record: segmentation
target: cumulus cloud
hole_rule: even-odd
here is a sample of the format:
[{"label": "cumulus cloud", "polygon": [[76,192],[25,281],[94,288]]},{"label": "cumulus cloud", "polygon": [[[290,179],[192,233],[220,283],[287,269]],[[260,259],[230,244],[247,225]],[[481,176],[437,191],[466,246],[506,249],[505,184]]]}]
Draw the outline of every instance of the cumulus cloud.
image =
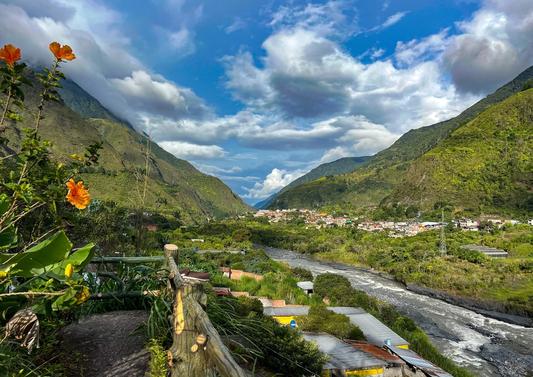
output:
[{"label": "cumulus cloud", "polygon": [[157,143],[163,148],[177,157],[188,160],[221,158],[226,155],[226,151],[222,147],[215,145],[201,145],[184,142],[174,141],[166,141]]},{"label": "cumulus cloud", "polygon": [[377,61],[366,65],[344,51],[339,44],[312,31],[297,28],[277,32],[269,37],[263,44],[266,54],[263,60],[263,68],[256,67],[249,53],[245,52],[232,58],[226,58],[228,82],[228,87],[232,89],[236,98],[240,98],[251,109],[256,112],[267,110],[282,114],[289,119],[303,119],[330,118],[343,115],[362,115],[370,121],[384,126],[394,133],[430,124],[454,115],[467,104],[472,102],[477,98],[459,95],[453,86],[448,85],[442,80],[438,62],[428,61],[397,68],[391,60]]},{"label": "cumulus cloud", "polygon": [[244,197],[252,199],[264,199],[278,191],[296,179],[305,174],[305,171],[297,171],[289,172],[285,170],[275,168],[270,172],[262,182],[257,182],[248,192]]},{"label": "cumulus cloud", "polygon": [[415,39],[407,42],[398,41],[396,45],[395,56],[396,61],[402,65],[407,66],[427,60],[436,58],[439,55],[444,51],[449,42],[449,27],[440,31],[439,33],[428,36],[419,40]]},{"label": "cumulus cloud", "polygon": [[483,8],[474,14],[471,20],[461,22],[457,25],[462,34],[452,38],[450,43],[443,55],[444,66],[448,69],[457,88],[465,92],[484,93],[494,90],[510,78],[533,63],[533,43],[531,37],[533,33],[533,2],[525,0],[510,1],[500,0],[488,0]]},{"label": "cumulus cloud", "polygon": [[145,71],[138,70],[132,72],[130,76],[118,79],[110,79],[116,88],[130,104],[143,111],[176,119],[187,118],[200,118],[209,114],[209,110],[202,100],[193,93],[191,89],[178,87],[177,85],[161,78],[157,79],[153,77]]}]

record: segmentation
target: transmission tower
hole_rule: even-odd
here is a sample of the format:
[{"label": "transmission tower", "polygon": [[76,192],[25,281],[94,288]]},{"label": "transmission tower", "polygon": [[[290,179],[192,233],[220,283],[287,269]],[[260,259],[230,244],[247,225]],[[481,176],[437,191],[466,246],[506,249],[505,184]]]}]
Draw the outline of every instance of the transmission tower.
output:
[{"label": "transmission tower", "polygon": [[447,254],[447,249],[445,237],[444,215],[444,211],[442,208],[441,211],[441,230],[440,235],[439,250],[442,256]]}]

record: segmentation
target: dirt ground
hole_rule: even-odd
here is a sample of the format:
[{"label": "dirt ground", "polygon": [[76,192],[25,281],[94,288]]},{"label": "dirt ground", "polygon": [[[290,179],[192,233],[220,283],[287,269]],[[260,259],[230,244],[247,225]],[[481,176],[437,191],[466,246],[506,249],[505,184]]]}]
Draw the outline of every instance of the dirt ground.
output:
[{"label": "dirt ground", "polygon": [[145,337],[141,325],[146,322],[148,316],[145,311],[117,311],[107,313],[92,315],[82,319],[77,323],[70,324],[60,331],[62,353],[68,358],[67,363],[70,376],[83,377],[144,377],[148,369],[149,353],[144,349]]}]

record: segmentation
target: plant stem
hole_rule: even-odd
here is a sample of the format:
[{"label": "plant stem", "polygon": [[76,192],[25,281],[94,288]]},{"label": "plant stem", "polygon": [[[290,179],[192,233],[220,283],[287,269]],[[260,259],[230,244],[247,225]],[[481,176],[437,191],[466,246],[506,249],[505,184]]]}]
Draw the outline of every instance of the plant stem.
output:
[{"label": "plant stem", "polygon": [[17,296],[31,296],[29,297],[38,296],[59,296],[65,293],[64,289],[63,291],[53,292],[42,292],[34,291],[16,292],[6,293],[0,294],[0,297]]},{"label": "plant stem", "polygon": [[14,81],[14,78],[12,78],[11,83],[9,87],[6,100],[6,104],[3,111],[0,121],[0,132],[3,132],[5,128],[4,127],[4,122],[10,105],[12,94],[12,85]]},{"label": "plant stem", "polygon": [[42,113],[44,106],[45,98],[48,92],[48,84],[49,86],[51,80],[55,75],[57,71],[57,69],[59,65],[59,61],[60,60],[56,59],[53,66],[52,70],[49,74],[47,78],[47,81],[43,84],[44,86],[43,92],[42,92],[37,114],[35,126],[35,132],[36,130],[35,137],[40,126],[40,122],[42,118]]}]

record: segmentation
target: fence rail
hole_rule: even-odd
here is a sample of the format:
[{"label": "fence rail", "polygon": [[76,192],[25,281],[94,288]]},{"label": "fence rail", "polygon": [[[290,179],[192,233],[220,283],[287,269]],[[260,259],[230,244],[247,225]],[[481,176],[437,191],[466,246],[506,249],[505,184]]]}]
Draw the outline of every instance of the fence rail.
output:
[{"label": "fence rail", "polygon": [[[203,290],[203,286],[201,282],[185,279],[181,276],[176,260],[178,249],[176,245],[168,244],[164,248],[164,256],[128,257],[96,257],[90,262],[96,264],[112,264],[123,263],[127,264],[160,263],[169,271],[167,288],[172,291],[173,300],[171,321],[173,344],[167,352],[167,359],[172,377],[201,377],[213,375],[215,370],[222,377],[246,377],[250,375],[238,365],[211,322],[204,309],[207,303],[207,297]],[[122,298],[133,298],[160,294],[160,290],[133,292],[120,292],[95,295],[93,299]]]}]

